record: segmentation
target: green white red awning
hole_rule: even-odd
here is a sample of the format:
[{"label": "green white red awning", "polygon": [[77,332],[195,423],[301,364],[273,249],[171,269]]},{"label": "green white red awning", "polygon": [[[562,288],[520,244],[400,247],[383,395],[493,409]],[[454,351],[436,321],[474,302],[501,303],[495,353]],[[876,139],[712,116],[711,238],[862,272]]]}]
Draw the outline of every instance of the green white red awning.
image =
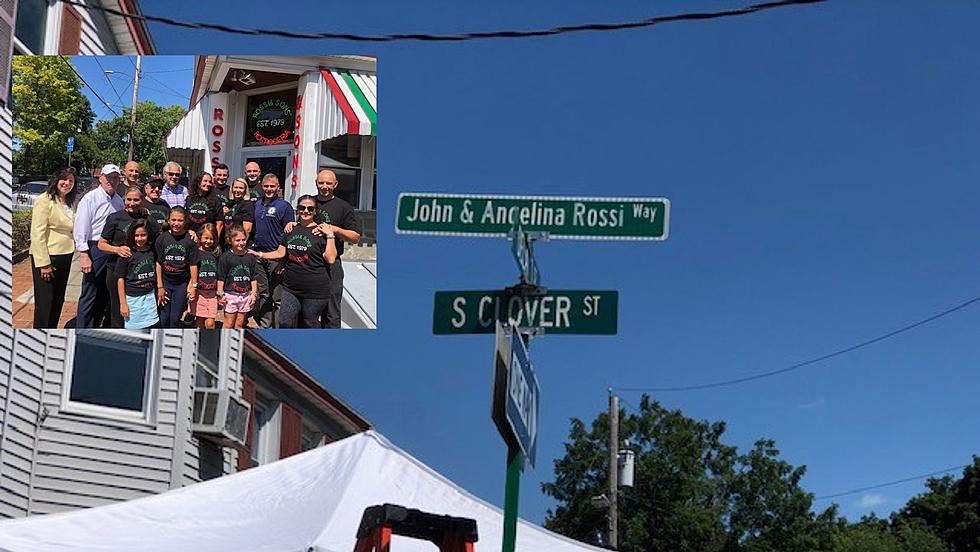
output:
[{"label": "green white red awning", "polygon": [[321,68],[321,73],[327,84],[346,122],[345,134],[368,135],[373,136],[377,134],[377,79],[375,74],[339,69]]}]

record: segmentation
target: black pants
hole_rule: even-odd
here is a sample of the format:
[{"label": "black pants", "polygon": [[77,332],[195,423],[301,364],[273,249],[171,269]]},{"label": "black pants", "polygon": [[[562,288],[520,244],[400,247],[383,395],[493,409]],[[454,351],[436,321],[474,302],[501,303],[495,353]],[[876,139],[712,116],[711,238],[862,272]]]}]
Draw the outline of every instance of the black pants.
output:
[{"label": "black pants", "polygon": [[120,313],[120,299],[118,291],[118,283],[119,278],[115,275],[116,262],[119,257],[112,255],[108,261],[108,269],[106,272],[106,286],[109,292],[110,324],[110,328],[124,328],[124,321]]},{"label": "black pants", "polygon": [[41,278],[40,269],[35,265],[33,255],[31,258],[32,264],[34,299],[33,328],[57,328],[64,303],[73,253],[59,255],[50,255],[51,265],[55,270],[51,281],[46,281]]},{"label": "black pants", "polygon": [[257,271],[255,278],[257,282],[258,294],[257,300],[248,316],[252,317],[261,328],[272,328],[277,327],[275,315],[281,301],[281,294],[280,285],[283,275],[275,273],[279,262],[262,259],[257,259]]},{"label": "black pants", "polygon": [[109,295],[106,280],[105,272],[108,268],[108,261],[111,255],[97,249],[98,241],[89,241],[89,253],[92,263],[92,271],[82,274],[82,284],[78,307],[76,322],[76,328],[102,328],[108,315]]},{"label": "black pants", "polygon": [[330,293],[326,308],[321,315],[320,320],[322,328],[341,328],[341,306],[343,294],[343,283],[344,273],[341,259],[339,256],[332,265],[328,265],[329,287]]}]

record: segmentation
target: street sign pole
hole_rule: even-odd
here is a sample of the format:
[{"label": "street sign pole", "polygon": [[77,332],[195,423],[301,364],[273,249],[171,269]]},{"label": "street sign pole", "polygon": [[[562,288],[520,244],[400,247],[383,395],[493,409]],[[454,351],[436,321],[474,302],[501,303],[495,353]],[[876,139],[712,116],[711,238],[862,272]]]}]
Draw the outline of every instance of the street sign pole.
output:
[{"label": "street sign pole", "polygon": [[523,456],[518,446],[508,444],[508,453],[504,508],[504,524],[503,531],[502,552],[514,552],[516,544],[516,531],[518,512],[518,503],[520,480],[523,462]]}]

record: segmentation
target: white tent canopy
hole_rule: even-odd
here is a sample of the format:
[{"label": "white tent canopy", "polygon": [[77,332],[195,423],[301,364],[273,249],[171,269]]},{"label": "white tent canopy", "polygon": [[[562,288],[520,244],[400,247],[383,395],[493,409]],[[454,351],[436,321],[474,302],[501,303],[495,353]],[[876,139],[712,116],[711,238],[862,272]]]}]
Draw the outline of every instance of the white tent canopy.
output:
[{"label": "white tent canopy", "polygon": [[[473,496],[388,441],[378,433],[370,431],[271,464],[147,498],[74,512],[0,522],[0,552],[132,552],[208,551],[213,552],[273,551],[278,552],[352,552],[361,515],[367,506],[391,503],[432,513],[475,518],[478,529],[477,551],[494,552],[500,549],[503,517],[501,510]],[[555,534],[530,523],[519,521],[516,550],[528,552],[573,552],[601,550]],[[392,552],[432,552],[435,548],[431,543],[395,537]]]}]

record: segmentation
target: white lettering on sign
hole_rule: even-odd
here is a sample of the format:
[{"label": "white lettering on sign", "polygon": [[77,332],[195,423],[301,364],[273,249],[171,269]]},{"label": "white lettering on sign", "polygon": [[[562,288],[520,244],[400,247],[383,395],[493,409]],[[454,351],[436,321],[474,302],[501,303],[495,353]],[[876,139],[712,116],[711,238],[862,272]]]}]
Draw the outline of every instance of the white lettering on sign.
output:
[{"label": "white lettering on sign", "polygon": [[622,227],[624,220],[624,209],[622,206],[607,208],[595,208],[587,207],[585,204],[576,202],[573,209],[573,225],[577,226],[604,227]]},{"label": "white lettering on sign", "polygon": [[466,318],[466,314],[464,309],[466,302],[465,297],[456,297],[453,302],[453,310],[458,314],[458,318],[454,316],[450,323],[456,328],[461,328],[465,324]]},{"label": "white lettering on sign", "polygon": [[654,223],[656,218],[657,209],[649,205],[643,204],[633,204],[633,212],[634,218],[638,218],[649,219],[650,223]]},{"label": "white lettering on sign", "polygon": [[433,198],[430,203],[423,204],[418,198],[416,198],[412,213],[407,219],[408,222],[453,222],[453,208],[451,204],[440,205],[437,199]]},{"label": "white lettering on sign", "polygon": [[[502,297],[482,296],[477,305],[478,324],[482,327],[487,327],[493,324],[495,320],[503,320],[501,314],[506,314],[506,318],[511,326],[525,327],[570,328],[570,313],[572,306],[572,298],[565,295],[524,298],[517,296],[509,296],[506,305],[501,305]],[[451,321],[454,327],[459,328],[466,326],[465,297],[456,297],[453,302],[453,309],[457,314]],[[598,314],[587,310],[586,315]],[[592,296],[598,303],[599,296]],[[502,307],[507,312],[501,313]],[[492,304],[493,310],[489,310]]]},{"label": "white lettering on sign", "polygon": [[530,384],[526,379],[517,354],[513,352],[510,370],[510,381],[509,392],[511,399],[517,408],[521,420],[526,429],[531,442],[533,443],[536,431],[536,412],[535,397]]},{"label": "white lettering on sign", "polygon": [[599,301],[602,296],[594,295],[589,295],[584,298],[583,315],[588,316],[598,315]]}]

